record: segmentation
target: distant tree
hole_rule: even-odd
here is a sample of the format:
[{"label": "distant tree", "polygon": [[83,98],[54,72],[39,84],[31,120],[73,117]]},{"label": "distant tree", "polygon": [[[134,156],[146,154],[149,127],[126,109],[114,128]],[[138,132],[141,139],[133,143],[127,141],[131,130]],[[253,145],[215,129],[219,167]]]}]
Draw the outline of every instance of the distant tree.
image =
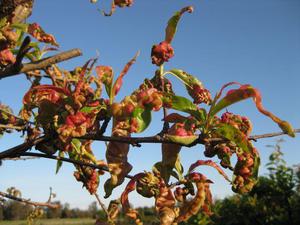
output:
[{"label": "distant tree", "polygon": [[0,220],[3,220],[4,218],[3,209],[1,205],[0,207]]},{"label": "distant tree", "polygon": [[67,203],[65,203],[62,208],[62,213],[61,217],[64,218],[70,218],[71,216],[71,212],[70,205]]},{"label": "distant tree", "polygon": [[[46,208],[46,217],[49,218],[61,218],[62,216],[62,206],[58,208]],[[58,201],[55,202],[52,202],[59,205],[60,205],[62,204]]]},{"label": "distant tree", "polygon": [[95,201],[91,203],[88,207],[88,212],[92,218],[96,218],[99,210],[98,211],[97,202],[96,203]]},{"label": "distant tree", "polygon": [[33,208],[32,206],[23,204],[19,202],[11,201],[7,201],[4,206],[3,215],[4,213],[4,219],[9,220],[18,220],[25,219],[29,214],[32,210]]}]

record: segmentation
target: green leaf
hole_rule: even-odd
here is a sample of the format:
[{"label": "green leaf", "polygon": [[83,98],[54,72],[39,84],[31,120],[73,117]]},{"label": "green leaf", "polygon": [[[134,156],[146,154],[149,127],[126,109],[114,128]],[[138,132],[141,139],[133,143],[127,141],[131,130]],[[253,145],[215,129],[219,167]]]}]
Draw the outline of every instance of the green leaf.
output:
[{"label": "green leaf", "polygon": [[78,154],[82,153],[81,152],[80,148],[81,146],[81,141],[79,139],[73,138],[71,144],[73,148],[73,151],[77,153]]},{"label": "green leaf", "polygon": [[81,112],[89,114],[90,113],[91,113],[96,110],[97,112],[100,108],[101,109],[102,106],[100,105],[98,106],[85,106],[79,110],[81,111]]},{"label": "green leaf", "polygon": [[[180,175],[175,171],[174,172],[173,168],[163,166],[162,163],[163,162],[158,162],[154,164],[152,168],[153,173],[157,173],[164,174],[167,176],[167,181],[164,182],[168,183],[169,177],[172,176],[178,180],[181,180],[183,171]],[[181,170],[184,171],[183,170],[183,166]]]},{"label": "green leaf", "polygon": [[21,23],[13,23],[15,24],[11,24],[11,27],[21,31],[23,32],[27,32],[29,24]]},{"label": "green leaf", "polygon": [[180,96],[172,95],[171,94],[166,96],[171,100],[171,108],[175,109],[176,110],[188,113],[193,113],[198,110],[197,106],[194,104],[188,99],[184,97]]},{"label": "green leaf", "polygon": [[198,137],[197,135],[185,136],[179,136],[166,134],[165,137],[169,140],[175,142],[179,144],[186,145],[188,145],[194,142]]},{"label": "green leaf", "polygon": [[0,22],[0,29],[2,29],[5,25],[6,27],[7,22],[7,18],[5,17],[1,19]]},{"label": "green leaf", "polygon": [[182,81],[185,86],[192,88],[194,84],[196,84],[202,87],[203,87],[203,85],[201,81],[200,81],[194,76],[182,70],[178,69],[173,69],[167,72],[171,73],[170,74],[176,77],[181,81]]},{"label": "green leaf", "polygon": [[[58,173],[63,163],[63,161],[59,160],[57,160],[56,171],[56,175]],[[64,157],[64,152],[62,151],[59,152],[59,157]]]},{"label": "green leaf", "polygon": [[135,118],[137,120],[138,124],[138,128],[137,133],[143,132],[149,125],[151,121],[151,110],[147,109],[148,108],[142,109],[144,108],[137,107],[133,112],[133,118]]},{"label": "green leaf", "polygon": [[174,76],[180,80],[185,86],[188,93],[193,99],[195,104],[199,104],[203,103],[207,104],[211,104],[211,95],[209,91],[205,88],[201,81],[200,81],[194,76],[185,72],[185,71],[177,69],[173,69],[164,73],[166,74],[170,74]]},{"label": "green leaf", "polygon": [[189,7],[186,7],[175,13],[169,20],[166,28],[165,41],[169,43],[172,41],[176,32],[178,23],[180,19],[183,14],[183,13],[187,12],[192,13],[193,9],[190,5]]},{"label": "green leaf", "polygon": [[184,169],[181,163],[179,155],[176,161],[175,166],[176,167],[174,167],[178,175],[178,180],[179,180],[183,179],[183,175]]},{"label": "green leaf", "polygon": [[[249,142],[245,135],[237,128],[231,125],[223,123],[220,123],[216,128],[216,129],[214,132],[223,137],[233,142],[240,148],[244,151],[247,152],[251,152],[249,151],[253,148],[251,147],[253,146],[249,146]],[[250,149],[248,148],[250,147]]]},{"label": "green leaf", "polygon": [[220,100],[216,105],[212,106],[212,107],[210,111],[210,116],[212,117],[213,116],[223,109],[237,102],[250,98],[252,98],[255,103],[258,110],[258,111],[272,119],[275,123],[277,123],[281,130],[287,134],[292,137],[296,137],[295,136],[292,126],[286,121],[284,121],[280,119],[269,111],[265,110],[262,104],[262,100],[260,92],[256,89],[249,85],[241,85],[240,88],[231,90],[227,93],[225,97]]},{"label": "green leaf", "polygon": [[197,120],[202,121],[204,121],[206,118],[206,113],[204,109],[200,109],[193,103],[188,99],[184,97],[170,94],[165,94],[165,98],[167,99],[163,99],[167,102],[170,102],[171,108],[176,110],[188,113],[194,116]]}]

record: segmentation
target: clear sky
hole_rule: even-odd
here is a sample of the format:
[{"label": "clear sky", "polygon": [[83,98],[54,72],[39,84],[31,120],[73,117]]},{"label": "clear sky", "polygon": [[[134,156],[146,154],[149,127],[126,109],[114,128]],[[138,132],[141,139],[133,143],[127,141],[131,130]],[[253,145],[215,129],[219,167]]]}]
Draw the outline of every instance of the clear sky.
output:
[{"label": "clear sky", "polygon": [[[125,64],[139,49],[141,52],[140,57],[127,75],[119,96],[128,94],[142,82],[144,78],[151,77],[156,68],[151,63],[150,56],[151,46],[163,40],[165,26],[168,19],[176,10],[188,5],[192,5],[196,8],[193,14],[184,15],[173,43],[175,50],[175,56],[165,68],[181,68],[192,74],[196,75],[213,94],[225,83],[232,81],[251,84],[262,92],[264,106],[280,117],[289,121],[296,128],[300,128],[300,88],[300,0],[294,0],[202,0],[136,0],[132,7],[117,11],[111,18],[102,17],[96,7],[109,9],[110,1],[102,0],[96,5],[89,4],[89,0],[52,0],[44,1],[40,0],[35,2],[34,13],[28,22],[39,22],[46,31],[55,35],[62,51],[77,47],[83,51],[83,56],[59,65],[67,69],[82,65],[99,51],[100,55],[99,64],[113,66],[117,74]],[[12,186],[22,189],[23,196],[42,201],[47,199],[50,185],[57,194],[57,199],[69,203],[74,207],[84,208],[94,200],[73,177],[73,166],[64,164],[59,174],[55,176],[55,161],[36,159],[24,161],[12,162],[5,161],[0,170],[0,191]],[[30,86],[22,74],[18,76],[1,80],[0,85],[0,102],[11,105],[15,112],[19,111],[23,95]],[[254,127],[253,134],[258,134],[279,131],[278,127],[269,119],[258,113],[253,103],[249,100],[228,109],[230,111],[248,116],[253,121]],[[152,165],[160,159],[160,146],[146,144],[141,148],[134,148],[130,151],[129,160],[134,167],[132,174],[145,170],[150,170]],[[282,144],[286,159],[289,165],[300,163],[300,140],[298,136],[294,139],[285,136],[286,142]],[[213,170],[200,168],[215,184],[211,186],[215,197],[223,197],[232,193],[229,185]],[[203,159],[203,148],[198,146],[191,149],[183,148],[181,155],[185,168],[197,159]],[[275,143],[276,138],[258,141],[255,145],[260,151],[262,159],[261,175],[266,173],[264,166],[272,150],[264,146]],[[18,134],[4,136],[1,140],[1,151],[22,142]],[[154,123],[143,135],[156,134],[160,129],[161,113],[155,113]],[[131,201],[136,206],[153,204],[153,199],[146,199],[132,195]],[[104,158],[105,146],[100,143],[94,143],[94,150],[100,159]],[[174,88],[181,95],[185,95],[181,84],[174,80]],[[101,178],[99,193],[103,196],[102,187],[106,177]],[[122,188],[118,188],[113,197],[118,197]]]}]

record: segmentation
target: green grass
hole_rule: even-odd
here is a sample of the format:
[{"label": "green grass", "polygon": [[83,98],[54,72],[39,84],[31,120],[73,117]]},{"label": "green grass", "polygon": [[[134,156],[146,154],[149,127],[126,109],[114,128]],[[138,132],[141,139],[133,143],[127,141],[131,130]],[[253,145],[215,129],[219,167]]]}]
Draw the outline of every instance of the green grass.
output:
[{"label": "green grass", "polygon": [[[94,225],[95,221],[94,219],[42,219],[35,221],[36,222],[32,225]],[[27,225],[26,221],[22,220],[23,221],[0,221],[0,225]]]}]

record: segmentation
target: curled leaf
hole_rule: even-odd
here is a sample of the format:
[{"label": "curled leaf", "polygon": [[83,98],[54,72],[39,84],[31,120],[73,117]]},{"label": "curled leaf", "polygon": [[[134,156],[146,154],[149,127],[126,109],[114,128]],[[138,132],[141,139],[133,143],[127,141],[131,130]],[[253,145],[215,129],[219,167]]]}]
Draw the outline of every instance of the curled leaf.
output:
[{"label": "curled leaf", "polygon": [[208,180],[207,180],[205,176],[199,173],[191,173],[189,177],[190,180],[195,183],[197,188],[197,192],[195,196],[192,200],[188,201],[185,202],[180,208],[180,214],[176,220],[177,223],[184,222],[182,221],[186,221],[192,216],[198,214],[198,213],[201,209],[205,209],[209,214],[209,206],[212,202],[211,193],[209,188],[209,184],[212,183]]},{"label": "curled leaf", "polygon": [[131,126],[136,128],[134,132],[139,133],[144,131],[149,125],[151,121],[151,110],[147,109],[143,109],[143,108],[138,107],[134,109],[131,121],[132,121]]},{"label": "curled leaf", "polygon": [[193,8],[192,6],[188,6],[183,8],[182,9],[174,14],[169,20],[166,28],[165,41],[169,43],[172,41],[176,32],[178,23],[182,15],[186,12],[192,13],[193,12]]},{"label": "curled leaf", "polygon": [[112,67],[108,66],[97,66],[95,69],[98,77],[101,83],[103,83],[108,96],[110,97],[111,95],[112,84],[113,78],[113,71]]},{"label": "curled leaf", "polygon": [[177,142],[176,143],[184,145],[188,145],[194,142],[198,137],[197,135],[181,136],[174,135],[170,135],[166,134],[165,136],[167,140],[169,140],[173,142]]},{"label": "curled leaf", "polygon": [[194,103],[197,104],[203,103],[208,104],[210,104],[212,100],[211,101],[211,96],[210,92],[206,89],[204,87],[201,81],[200,81],[194,76],[185,72],[185,71],[177,69],[173,69],[168,72],[168,73],[175,76],[176,77],[181,81],[182,81],[186,88],[190,96],[194,99]]},{"label": "curled leaf", "polygon": [[233,89],[229,91],[228,92],[225,97],[218,102],[211,110],[210,114],[212,116],[228,106],[245,99],[252,98],[255,103],[258,110],[263,114],[267,116],[272,119],[275,123],[277,123],[283,132],[287,133],[287,134],[292,137],[296,137],[295,136],[292,126],[286,121],[284,121],[279,118],[270,112],[264,109],[260,92],[256,89],[249,85],[242,85],[237,89]]},{"label": "curled leaf", "polygon": [[123,82],[123,78],[127,73],[131,66],[136,62],[136,58],[139,56],[140,52],[138,51],[134,57],[126,64],[119,76],[115,82],[113,86],[113,91],[112,89],[113,96],[116,96],[118,93],[121,87]]},{"label": "curled leaf", "polygon": [[180,123],[184,122],[189,118],[184,116],[183,116],[177,113],[172,113],[170,114],[163,118],[165,119],[162,119],[166,122],[173,123]]},{"label": "curled leaf", "polygon": [[39,41],[41,42],[48,43],[55,46],[59,46],[55,39],[53,35],[49,34],[48,34],[43,30],[39,24],[35,23],[31,24],[29,24],[27,32]]},{"label": "curled leaf", "polygon": [[121,202],[123,210],[128,217],[136,222],[137,225],[142,224],[138,212],[132,208],[131,207],[129,203],[128,197],[129,193],[135,190],[137,180],[138,180],[144,177],[146,175],[143,173],[138,173],[140,174],[136,174],[129,182],[126,187],[121,196]]},{"label": "curled leaf", "polygon": [[199,160],[197,161],[191,165],[189,169],[189,173],[191,173],[195,168],[196,170],[196,167],[204,165],[213,167],[214,168],[228,181],[231,182],[227,175],[226,174],[216,163],[211,160]]},{"label": "curled leaf", "polygon": [[[106,157],[108,165],[109,170],[111,175],[111,178],[106,181],[104,185],[104,188],[106,193],[105,198],[109,197],[111,194],[114,188],[123,183],[126,175],[131,171],[132,167],[128,162],[128,158],[127,157],[129,150],[130,146],[126,143],[116,142],[110,142],[108,145],[106,152]],[[121,129],[116,121],[114,121],[113,132],[113,136],[129,136],[129,135],[128,131]]]}]

